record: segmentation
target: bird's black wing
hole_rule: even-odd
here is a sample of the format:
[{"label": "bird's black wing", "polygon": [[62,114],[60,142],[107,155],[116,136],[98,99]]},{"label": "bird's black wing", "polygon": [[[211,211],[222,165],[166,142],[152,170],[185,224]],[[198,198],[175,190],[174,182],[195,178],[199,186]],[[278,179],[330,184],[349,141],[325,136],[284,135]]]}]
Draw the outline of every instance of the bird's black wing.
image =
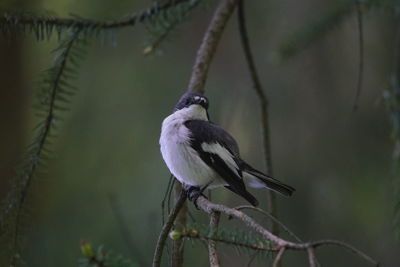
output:
[{"label": "bird's black wing", "polygon": [[[236,142],[231,135],[220,127],[207,121],[199,120],[187,120],[184,124],[190,131],[191,145],[196,151],[204,162],[214,170],[225,180],[228,185],[227,188],[243,197],[253,205],[257,206],[258,202],[246,189],[245,185],[242,179],[242,173],[239,167],[241,161],[239,157],[239,150]],[[237,169],[235,169],[227,165],[233,160],[236,164]],[[204,150],[204,145],[215,147],[215,149]],[[227,155],[226,151],[219,150],[217,149],[222,147],[229,151],[228,156]],[[226,157],[232,157],[230,159]]]}]

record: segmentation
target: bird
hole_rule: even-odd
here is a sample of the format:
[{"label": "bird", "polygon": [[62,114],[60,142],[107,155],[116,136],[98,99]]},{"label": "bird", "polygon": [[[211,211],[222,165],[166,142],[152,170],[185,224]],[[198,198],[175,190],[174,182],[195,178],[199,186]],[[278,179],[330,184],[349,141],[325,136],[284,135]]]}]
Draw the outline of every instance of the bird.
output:
[{"label": "bird", "polygon": [[197,198],[202,195],[204,190],[223,186],[242,197],[254,206],[258,206],[259,202],[246,188],[246,184],[251,187],[268,189],[279,193],[285,196],[290,196],[296,189],[255,169],[241,158],[238,145],[234,138],[220,126],[211,122],[208,111],[210,101],[203,94],[189,91],[181,96],[172,113],[163,120],[159,142],[162,156],[171,174],[183,185],[183,189],[188,197],[196,205]]}]

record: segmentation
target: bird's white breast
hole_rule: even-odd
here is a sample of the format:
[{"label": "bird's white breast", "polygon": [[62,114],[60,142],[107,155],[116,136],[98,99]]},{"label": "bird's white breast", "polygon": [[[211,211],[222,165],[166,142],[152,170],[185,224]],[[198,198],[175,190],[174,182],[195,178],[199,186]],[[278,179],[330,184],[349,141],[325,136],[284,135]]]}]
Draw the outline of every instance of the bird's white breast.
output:
[{"label": "bird's white breast", "polygon": [[200,157],[190,144],[190,133],[188,128],[184,124],[185,118],[182,118],[178,113],[174,113],[166,118],[163,122],[160,140],[160,144],[162,156],[171,173],[181,182],[188,185],[197,186],[202,186],[207,185],[210,181],[215,180],[215,181],[220,180],[217,174],[206,164],[202,161]]}]

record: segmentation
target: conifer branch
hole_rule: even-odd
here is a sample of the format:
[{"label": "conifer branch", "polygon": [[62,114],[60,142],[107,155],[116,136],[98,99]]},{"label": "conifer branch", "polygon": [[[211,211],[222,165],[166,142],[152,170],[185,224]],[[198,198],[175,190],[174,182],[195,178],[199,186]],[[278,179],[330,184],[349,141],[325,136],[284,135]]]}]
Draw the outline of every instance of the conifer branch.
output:
[{"label": "conifer branch", "polygon": [[169,1],[162,5],[157,3],[153,6],[131,14],[122,18],[114,20],[107,20],[103,21],[80,18],[59,18],[52,16],[37,16],[26,14],[17,14],[5,13],[0,16],[0,32],[6,35],[9,34],[13,34],[16,32],[34,32],[38,40],[43,40],[50,37],[55,29],[59,36],[68,30],[72,30],[74,32],[79,31],[85,36],[88,34],[93,33],[97,34],[99,30],[118,29],[126,27],[134,26],[138,23],[141,23],[150,18],[157,16],[166,11],[181,4],[193,1],[191,0],[176,0],[174,1]]},{"label": "conifer branch", "polygon": [[323,37],[347,18],[355,11],[357,12],[358,27],[362,26],[359,21],[361,16],[361,7],[365,12],[383,7],[393,9],[397,5],[396,1],[366,0],[362,1],[358,0],[346,0],[340,2],[321,17],[313,21],[308,23],[286,40],[280,45],[279,53],[282,59],[288,59],[293,57],[303,50]]},{"label": "conifer branch", "polygon": [[[21,230],[22,218],[25,205],[34,178],[40,165],[49,152],[45,145],[49,144],[48,140],[52,135],[52,131],[60,118],[56,115],[56,111],[65,109],[59,103],[66,102],[67,98],[63,96],[67,91],[62,91],[62,87],[66,87],[70,86],[65,81],[65,72],[70,72],[67,63],[70,58],[73,45],[78,40],[79,30],[71,33],[69,38],[62,42],[58,49],[56,50],[57,54],[54,65],[48,72],[49,77],[44,81],[46,88],[43,96],[41,100],[41,109],[43,109],[44,117],[43,121],[38,126],[38,134],[35,140],[32,144],[28,156],[26,165],[22,166],[23,171],[15,182],[14,188],[10,193],[4,204],[6,208],[2,210],[0,235],[3,236],[7,231],[11,236],[11,248],[12,256],[10,261],[14,267],[19,257],[18,251],[20,246],[19,242],[21,234]],[[5,223],[6,220],[12,221],[12,223]]]},{"label": "conifer branch", "polygon": [[214,235],[203,235],[199,233],[198,232],[198,231],[194,229],[191,229],[181,233],[179,238],[196,239],[198,239],[207,242],[213,241],[214,242],[221,243],[238,247],[246,248],[251,250],[260,251],[272,252],[276,252],[279,251],[275,248],[267,246],[263,244],[255,243],[249,243],[230,239],[221,237]]},{"label": "conifer branch", "polygon": [[225,206],[220,204],[216,204],[211,202],[202,196],[197,199],[197,206],[202,210],[210,215],[214,212],[219,212],[226,215],[234,217],[240,220],[246,224],[249,228],[263,236],[267,240],[273,243],[275,249],[279,250],[286,249],[282,253],[288,250],[297,250],[306,251],[311,248],[315,249],[321,246],[333,245],[341,247],[353,253],[362,258],[370,263],[375,266],[379,266],[378,262],[373,259],[361,251],[350,245],[344,242],[339,241],[335,240],[323,240],[308,242],[292,242],[281,238],[275,235],[271,232],[260,225],[256,221],[246,214],[236,209]]},{"label": "conifer branch", "polygon": [[276,224],[281,228],[287,233],[291,236],[298,242],[302,242],[300,238],[295,234],[287,227],[280,221],[271,214],[270,213],[265,211],[260,208],[252,206],[246,205],[242,205],[234,208],[238,210],[248,209],[256,211],[266,216]]},{"label": "conifer branch", "polygon": [[183,14],[178,15],[180,16],[173,17],[171,21],[167,21],[162,23],[161,28],[162,28],[161,33],[156,32],[157,35],[154,41],[143,50],[143,54],[146,56],[155,53],[161,45],[167,38],[170,34],[178,25],[184,21],[184,20],[190,13],[192,11],[196,8],[201,1],[202,0],[193,0],[189,1],[188,5],[183,12]]}]

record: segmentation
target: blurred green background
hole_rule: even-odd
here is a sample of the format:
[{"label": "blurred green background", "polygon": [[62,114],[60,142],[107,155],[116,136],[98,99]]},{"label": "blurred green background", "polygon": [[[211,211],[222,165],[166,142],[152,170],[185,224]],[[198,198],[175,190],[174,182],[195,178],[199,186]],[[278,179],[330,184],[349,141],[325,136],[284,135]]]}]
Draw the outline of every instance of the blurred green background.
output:
[{"label": "blurred green background", "polygon": [[[358,37],[356,15],[352,15],[327,35],[291,60],[280,61],[277,52],[281,43],[307,22],[320,17],[338,3],[313,0],[302,1],[287,0],[283,1],[246,1],[249,33],[261,79],[269,98],[273,165],[276,177],[298,189],[292,198],[278,197],[279,218],[300,237],[305,240],[332,238],[349,242],[387,266],[400,266],[399,245],[393,230],[394,189],[397,177],[393,173],[391,130],[382,95],[387,86],[394,61],[395,20],[385,12],[372,12],[365,16],[365,76],[359,111],[352,112],[358,69]],[[36,177],[30,204],[24,257],[28,266],[75,266],[80,255],[79,242],[84,239],[122,254],[144,266],[150,266],[154,248],[161,226],[161,203],[170,175],[160,156],[158,141],[162,119],[169,114],[188,83],[195,54],[212,13],[212,8],[200,7],[187,22],[180,26],[162,47],[162,55],[144,57],[142,52],[150,36],[142,25],[118,31],[117,46],[104,45],[94,40],[88,48],[89,53],[79,70],[79,79],[73,82],[79,89],[64,120],[57,131],[58,135],[53,147],[55,157],[47,162],[46,173]],[[29,37],[10,47],[3,39],[0,46],[1,94],[1,167],[0,197],[5,197],[14,161],[19,158],[32,138],[34,89],[40,73],[51,65],[53,56],[50,52],[56,45],[56,38],[50,42],[37,42]],[[210,100],[210,113],[212,120],[227,129],[238,141],[243,158],[259,169],[264,169],[258,100],[253,90],[239,40],[236,16],[233,16],[220,44],[207,81],[206,94]],[[151,1],[108,1],[102,0],[70,1],[66,0],[10,1],[1,2],[0,8],[41,12],[47,9],[62,17],[74,13],[86,18],[106,19],[117,18],[150,5]],[[317,255],[322,266],[369,266],[366,262],[339,248],[325,247],[318,250]],[[200,244],[187,242],[185,266],[207,266],[206,248]],[[253,253],[240,253],[221,244],[222,266],[246,266]],[[243,200],[226,190],[216,189],[213,194],[213,200],[229,205],[244,204]],[[285,266],[307,266],[307,255],[300,252],[288,252]],[[133,246],[128,246],[115,214],[116,210],[128,226]],[[189,204],[193,215],[206,223],[206,216]],[[250,266],[266,266],[267,257],[259,257]],[[266,197],[263,191],[254,191],[265,209]]]}]

